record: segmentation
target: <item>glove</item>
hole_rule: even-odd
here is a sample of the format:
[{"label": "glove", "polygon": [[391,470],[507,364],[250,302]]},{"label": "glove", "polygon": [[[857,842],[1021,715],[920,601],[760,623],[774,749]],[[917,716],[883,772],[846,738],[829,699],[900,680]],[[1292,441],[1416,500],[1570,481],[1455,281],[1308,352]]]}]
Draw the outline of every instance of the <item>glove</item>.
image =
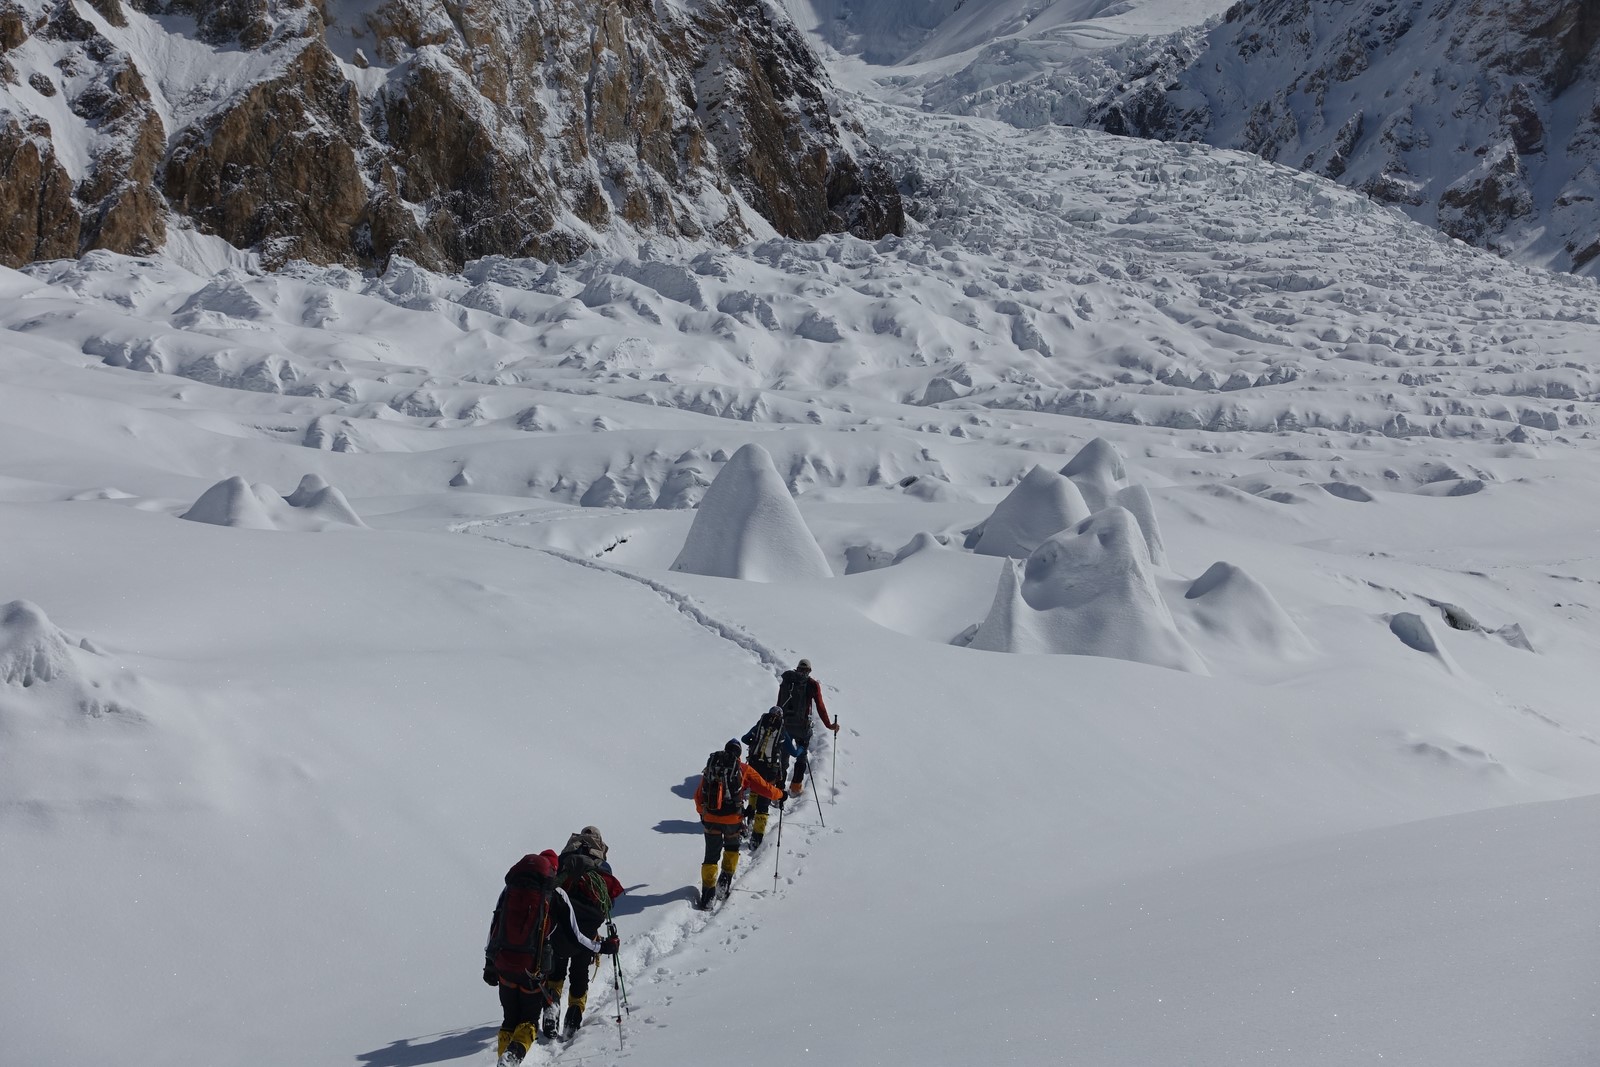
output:
[{"label": "glove", "polygon": [[483,981],[489,986],[499,986],[499,978],[496,970],[491,963],[486,962],[482,974]]},{"label": "glove", "polygon": [[620,947],[620,940],[619,936],[615,934],[611,934],[601,941],[600,953],[603,955],[616,955]]},{"label": "glove", "polygon": [[786,794],[780,793],[779,797],[771,802],[775,806],[780,809],[783,809],[788,798]]}]

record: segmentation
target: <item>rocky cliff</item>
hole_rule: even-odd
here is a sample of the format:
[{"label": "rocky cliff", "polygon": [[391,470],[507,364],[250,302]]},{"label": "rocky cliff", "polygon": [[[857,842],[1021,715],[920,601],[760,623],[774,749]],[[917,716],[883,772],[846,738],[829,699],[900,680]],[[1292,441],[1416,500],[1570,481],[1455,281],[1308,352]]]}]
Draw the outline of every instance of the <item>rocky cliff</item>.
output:
[{"label": "rocky cliff", "polygon": [[649,237],[737,241],[768,232],[803,238],[844,230],[868,238],[901,231],[901,204],[888,168],[839,108],[818,61],[784,15],[760,0],[203,0],[0,0],[0,215],[13,221],[0,235],[0,263],[11,265],[99,248],[139,254],[161,246],[173,217],[280,263],[292,258],[373,265],[396,253],[438,269],[491,253],[567,259],[596,244]]},{"label": "rocky cliff", "polygon": [[1600,8],[1593,0],[1246,0],[1233,6],[1197,55],[1158,67],[1122,85],[1090,115],[1089,122],[1115,132],[1239,148],[1349,184],[1467,241],[1523,260],[1590,274],[1600,265]]}]

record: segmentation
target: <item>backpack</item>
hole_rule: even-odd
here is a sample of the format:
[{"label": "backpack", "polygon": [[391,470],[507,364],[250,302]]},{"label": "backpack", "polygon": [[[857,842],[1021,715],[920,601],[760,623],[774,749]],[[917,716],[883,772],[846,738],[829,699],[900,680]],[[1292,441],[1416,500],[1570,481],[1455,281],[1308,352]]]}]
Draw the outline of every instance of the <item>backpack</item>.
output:
[{"label": "backpack", "polygon": [[578,913],[579,925],[590,933],[610,917],[612,902],[610,892],[601,873],[601,866],[604,861],[604,850],[592,839],[580,833],[571,835],[559,859],[557,883],[566,892],[573,907]]},{"label": "backpack", "polygon": [[803,741],[810,733],[809,713],[811,700],[810,675],[792,669],[784,672],[781,678],[777,704],[783,710],[784,724],[791,735]]},{"label": "backpack", "polygon": [[784,750],[782,743],[783,734],[782,709],[775,707],[762,717],[746,737],[749,745],[749,758],[752,764],[771,766],[778,763]]},{"label": "backpack", "polygon": [[606,848],[597,838],[581,832],[571,834],[559,857],[559,870],[564,872],[575,867],[591,870],[598,868],[604,861],[606,856]]},{"label": "backpack", "polygon": [[702,775],[701,788],[702,803],[707,814],[734,815],[739,813],[742,799],[743,785],[738,759],[725,749],[720,749],[710,754]]},{"label": "backpack", "polygon": [[505,887],[495,910],[486,952],[489,960],[502,977],[511,980],[519,976],[530,976],[530,981],[549,970],[554,962],[545,936],[548,917],[550,896],[557,883],[546,859],[527,855],[507,873]]}]

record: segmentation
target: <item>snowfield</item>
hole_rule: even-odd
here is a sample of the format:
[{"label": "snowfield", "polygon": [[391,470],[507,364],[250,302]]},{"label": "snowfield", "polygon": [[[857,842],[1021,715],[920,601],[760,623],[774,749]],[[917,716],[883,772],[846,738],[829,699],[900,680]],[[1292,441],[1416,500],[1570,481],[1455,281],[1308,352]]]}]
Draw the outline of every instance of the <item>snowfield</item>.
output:
[{"label": "snowfield", "polygon": [[[1600,292],[1592,282],[1514,266],[1441,237],[1334,185],[1240,154],[869,106],[873,138],[907,161],[920,224],[907,237],[589,256],[569,265],[491,259],[449,278],[397,261],[381,277],[310,265],[271,275],[189,233],[161,259],[93,255],[0,276],[0,905],[0,1060],[7,1064],[490,1064],[499,1008],[478,979],[486,923],[506,867],[591,822],[612,846],[631,1008],[620,1039],[604,970],[579,1039],[528,1062],[674,1064],[1493,1065],[1591,1064],[1598,1043],[1594,836],[1600,826],[1599,470],[1595,444]],[[816,794],[792,806],[715,915],[687,907],[702,847],[690,795],[707,753],[750,727],[798,656],[811,658],[843,731],[815,752]]]}]

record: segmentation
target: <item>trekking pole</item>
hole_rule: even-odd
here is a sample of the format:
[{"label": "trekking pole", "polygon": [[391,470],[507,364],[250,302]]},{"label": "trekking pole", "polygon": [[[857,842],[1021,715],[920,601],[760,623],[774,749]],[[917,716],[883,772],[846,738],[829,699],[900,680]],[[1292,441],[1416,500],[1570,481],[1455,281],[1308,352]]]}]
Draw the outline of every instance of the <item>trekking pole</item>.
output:
[{"label": "trekking pole", "polygon": [[[620,965],[616,969],[616,975],[620,991],[622,1006],[626,1013],[631,1016],[631,1007],[628,1001],[625,978],[621,976]],[[615,924],[608,921],[608,933],[612,934],[616,934]],[[614,956],[614,963],[616,963],[616,957]]]},{"label": "trekking pole", "polygon": [[839,738],[839,734],[842,730],[842,725],[839,718],[835,717],[834,724],[841,729],[833,731],[834,735],[830,745],[831,751],[830,790],[830,806],[836,805],[836,790],[835,785],[837,765],[837,757]]},{"label": "trekking pole", "polygon": [[[619,1050],[625,1050],[622,1021],[624,997],[621,991],[620,982],[620,967],[616,954],[612,954],[613,964],[613,979],[614,993],[616,1000],[616,1011],[615,1020],[618,1028]],[[608,922],[608,933],[614,936],[616,932],[614,925]]]},{"label": "trekking pole", "polygon": [[807,773],[811,780],[812,790],[819,814],[819,820],[824,828],[827,826],[823,817],[820,801],[820,795],[818,797],[813,773],[811,763],[808,758],[807,763]]},{"label": "trekking pole", "polygon": [[774,886],[774,895],[778,890],[779,870],[781,863],[781,835],[784,812],[786,804],[780,804],[778,830],[775,851]]}]

